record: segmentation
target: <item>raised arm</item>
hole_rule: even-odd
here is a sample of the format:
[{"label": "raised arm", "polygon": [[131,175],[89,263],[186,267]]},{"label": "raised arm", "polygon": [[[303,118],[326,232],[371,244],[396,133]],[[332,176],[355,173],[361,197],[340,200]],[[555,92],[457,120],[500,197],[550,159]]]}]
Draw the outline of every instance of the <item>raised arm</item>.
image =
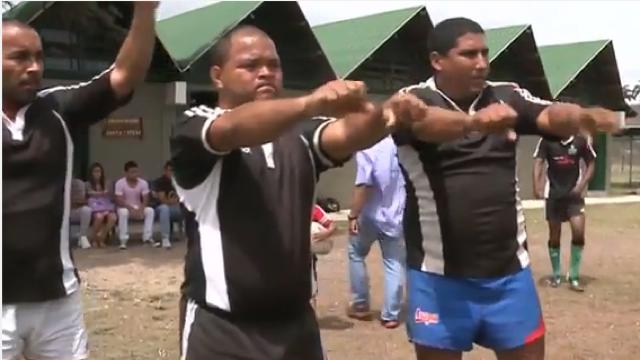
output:
[{"label": "raised arm", "polygon": [[155,37],[154,25],[155,23],[154,14],[157,2],[136,1],[134,5],[134,15],[130,29],[118,54],[114,64],[108,69],[88,81],[82,82],[69,86],[58,86],[46,89],[38,93],[38,96],[50,100],[57,111],[67,123],[74,125],[89,125],[103,119],[116,109],[126,104],[131,98],[134,88],[143,82],[150,64],[154,47]]},{"label": "raised arm", "polygon": [[113,91],[117,98],[122,99],[130,95],[136,87],[144,81],[151,62],[155,43],[155,12],[158,5],[157,1],[135,1],[133,18],[130,29],[120,49],[114,64],[114,67],[110,76],[110,81]]},{"label": "raised arm", "polygon": [[436,143],[450,141],[464,136],[470,132],[476,131],[484,133],[503,132],[515,125],[517,114],[508,104],[493,104],[471,115],[461,111],[444,109],[436,106],[427,106],[424,101],[409,93],[395,95],[402,97],[392,105],[395,109],[394,113],[399,117],[396,125],[403,131],[409,131],[417,140]]},{"label": "raised arm", "polygon": [[584,130],[592,134],[601,131],[611,133],[619,130],[620,126],[618,115],[614,112],[600,107],[590,108],[584,108],[576,104],[564,103],[554,103],[540,113],[537,119],[537,125],[544,132],[564,138],[577,134]]},{"label": "raised arm", "polygon": [[223,153],[241,147],[249,147],[263,144],[273,140],[302,120],[318,115],[331,116],[340,115],[359,108],[364,100],[365,91],[363,83],[351,81],[332,81],[322,86],[309,95],[296,98],[252,101],[224,113],[212,123],[207,132],[207,141],[213,150]]},{"label": "raised arm", "polygon": [[598,107],[594,108],[584,108],[578,105],[569,103],[552,102],[535,97],[525,89],[519,87],[514,84],[509,90],[509,95],[506,101],[519,114],[515,128],[518,133],[548,136],[554,136],[560,138],[566,138],[584,131],[591,133],[598,131],[615,132],[620,128],[619,120],[615,112]]}]

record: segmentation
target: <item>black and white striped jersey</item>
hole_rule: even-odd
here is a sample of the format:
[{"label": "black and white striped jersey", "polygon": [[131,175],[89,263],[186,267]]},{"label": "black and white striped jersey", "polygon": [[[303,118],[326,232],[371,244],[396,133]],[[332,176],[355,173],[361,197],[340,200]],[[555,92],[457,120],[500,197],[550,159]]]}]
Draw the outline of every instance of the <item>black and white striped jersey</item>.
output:
[{"label": "black and white striped jersey", "polygon": [[324,153],[320,145],[320,134],[331,119],[311,119],[269,143],[258,146],[237,149],[226,153],[217,152],[209,146],[205,136],[211,125],[225,110],[200,106],[188,109],[175,125],[171,140],[171,148],[176,190],[187,209],[195,213],[198,228],[192,227],[185,266],[185,283],[182,288],[186,295],[200,306],[241,318],[275,318],[300,311],[307,306],[311,292],[310,222],[317,176],[323,171],[337,164]]},{"label": "black and white striped jersey", "polygon": [[[414,269],[444,275],[482,278],[506,275],[517,271],[529,265],[529,256],[526,249],[526,236],[524,213],[518,193],[518,181],[516,175],[516,143],[507,139],[505,135],[472,133],[460,139],[444,143],[429,143],[418,140],[409,132],[393,134],[398,147],[398,154],[407,184],[407,196],[404,221],[408,266]],[[504,102],[513,107],[519,115],[515,129],[518,134],[539,134],[536,119],[549,102],[536,98],[514,83],[489,83],[467,110],[472,113],[493,103]],[[423,83],[405,88],[401,91],[412,93],[429,105],[454,110],[463,111],[458,105],[437,88],[433,78]]]},{"label": "black and white striped jersey", "polygon": [[69,130],[77,126],[87,126],[102,119],[127,100],[118,101],[112,90],[109,79],[110,69],[89,81],[70,86],[55,87],[41,91],[35,100],[18,111],[15,121],[11,121],[3,114],[2,138],[3,142],[3,217],[2,238],[3,304],[47,301],[68,295],[79,289],[79,281],[71,256],[69,244],[69,220],[73,157],[73,145]]}]

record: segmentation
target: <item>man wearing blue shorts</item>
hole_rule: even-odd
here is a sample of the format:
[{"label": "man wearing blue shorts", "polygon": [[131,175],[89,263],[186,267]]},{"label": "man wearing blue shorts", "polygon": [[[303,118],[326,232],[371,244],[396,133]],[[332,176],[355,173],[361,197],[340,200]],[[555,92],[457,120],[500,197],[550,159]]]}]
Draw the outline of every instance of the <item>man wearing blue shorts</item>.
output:
[{"label": "man wearing blue shorts", "polygon": [[430,41],[430,61],[435,76],[425,82],[405,88],[401,92],[415,95],[428,107],[425,114],[394,134],[407,191],[404,227],[407,249],[408,314],[407,325],[409,337],[415,346],[418,360],[438,360],[461,359],[463,351],[470,351],[474,343],[495,350],[498,359],[543,359],[545,326],[530,267],[523,209],[519,198],[516,174],[516,134],[535,134],[552,139],[569,137],[582,129],[614,131],[617,123],[615,113],[601,108],[586,109],[573,104],[548,102],[537,98],[515,84],[486,81],[489,71],[488,50],[483,29],[470,19],[457,18],[443,21],[433,29]]}]

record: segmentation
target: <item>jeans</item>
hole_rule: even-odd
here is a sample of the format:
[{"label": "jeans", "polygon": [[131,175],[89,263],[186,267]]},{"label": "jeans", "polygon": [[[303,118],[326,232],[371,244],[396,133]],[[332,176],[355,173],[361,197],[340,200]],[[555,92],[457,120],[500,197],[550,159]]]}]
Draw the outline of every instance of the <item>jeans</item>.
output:
[{"label": "jeans", "polygon": [[162,238],[165,239],[169,239],[171,235],[171,223],[174,221],[181,221],[183,217],[182,211],[179,204],[173,205],[162,204],[157,206],[155,210],[157,216],[159,220]]},{"label": "jeans", "polygon": [[402,236],[393,237],[381,232],[375,222],[362,216],[359,220],[359,234],[350,236],[348,251],[352,304],[360,304],[369,305],[369,282],[365,260],[374,241],[379,241],[382,253],[385,277],[384,294],[384,302],[381,316],[381,320],[397,320],[400,312],[403,294],[403,287],[405,275],[405,245]]}]

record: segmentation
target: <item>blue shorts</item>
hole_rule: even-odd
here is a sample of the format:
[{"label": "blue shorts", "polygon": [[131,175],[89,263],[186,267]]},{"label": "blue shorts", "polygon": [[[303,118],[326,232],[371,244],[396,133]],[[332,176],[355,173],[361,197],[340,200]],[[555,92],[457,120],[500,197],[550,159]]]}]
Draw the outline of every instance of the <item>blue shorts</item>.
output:
[{"label": "blue shorts", "polygon": [[407,274],[408,290],[408,310],[407,329],[410,341],[415,344],[434,348],[457,351],[470,351],[475,343],[497,351],[513,349],[535,341],[544,335],[545,329],[540,304],[530,268],[505,277],[484,279],[460,278],[450,277],[409,269]]}]

